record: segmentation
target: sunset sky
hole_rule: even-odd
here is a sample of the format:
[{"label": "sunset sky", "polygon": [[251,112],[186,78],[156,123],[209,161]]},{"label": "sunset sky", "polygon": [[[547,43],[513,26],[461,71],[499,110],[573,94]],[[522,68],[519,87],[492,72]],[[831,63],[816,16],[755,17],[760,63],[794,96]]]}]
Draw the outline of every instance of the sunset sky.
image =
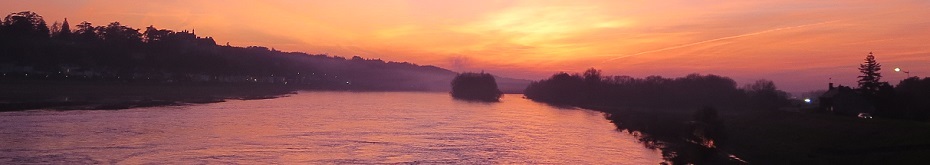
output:
[{"label": "sunset sky", "polygon": [[146,1],[40,0],[35,1],[5,1],[0,7],[0,12],[7,13],[29,10],[44,16],[48,24],[67,18],[72,26],[84,20],[101,26],[114,21],[136,28],[154,27],[177,30],[194,29],[198,35],[215,37],[217,43],[238,46],[260,45],[286,51],[294,51],[350,57],[355,55],[392,61],[407,61],[425,65],[433,65],[457,71],[485,71],[503,76],[536,80],[560,71],[579,72],[591,67],[602,69],[605,74],[641,77],[651,75],[674,77],[695,73],[724,75],[743,83],[759,79],[773,79],[781,89],[796,92],[825,88],[831,77],[838,84],[855,85],[858,65],[871,50],[883,67],[884,80],[895,83],[906,76],[892,71],[896,66],[910,71],[912,76],[930,77],[930,0],[844,1],[779,0],[775,1],[652,1],[404,1],[389,0],[367,1],[340,0],[334,1],[224,1],[166,0]]}]

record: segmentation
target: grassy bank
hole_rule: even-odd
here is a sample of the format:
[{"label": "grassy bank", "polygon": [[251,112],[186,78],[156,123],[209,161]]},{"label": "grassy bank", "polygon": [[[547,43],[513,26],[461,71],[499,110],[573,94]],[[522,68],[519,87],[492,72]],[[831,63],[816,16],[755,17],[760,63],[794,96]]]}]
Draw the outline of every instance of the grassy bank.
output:
[{"label": "grassy bank", "polygon": [[109,82],[54,81],[0,81],[0,104],[0,111],[10,111],[36,109],[56,109],[60,110],[79,109],[121,109],[138,107],[220,102],[226,99],[251,99],[272,98],[293,92],[296,88],[292,86],[288,86],[268,84],[220,84],[198,83],[143,83]]},{"label": "grassy bank", "polygon": [[913,164],[930,161],[930,128],[930,124],[921,122],[879,119],[863,119],[825,114],[818,114],[775,111],[730,113],[724,116],[729,140],[727,145],[722,149],[729,151],[750,162],[760,162],[784,164]]},{"label": "grassy bank", "polygon": [[683,140],[688,132],[688,123],[692,115],[698,108],[686,110],[629,109],[602,107],[584,107],[612,114],[610,118],[619,128],[642,132],[644,135],[639,137],[645,142],[658,141],[669,143],[672,147],[667,148],[686,158],[678,158],[678,161],[701,162],[710,164],[731,163],[738,163],[738,161],[721,162],[720,157],[731,154],[751,164],[912,164],[930,161],[930,135],[930,124],[921,122],[880,119],[863,119],[825,114],[778,111],[749,111],[738,109],[721,110],[719,115],[723,123],[726,136],[717,145],[716,153],[695,153],[697,149]]}]

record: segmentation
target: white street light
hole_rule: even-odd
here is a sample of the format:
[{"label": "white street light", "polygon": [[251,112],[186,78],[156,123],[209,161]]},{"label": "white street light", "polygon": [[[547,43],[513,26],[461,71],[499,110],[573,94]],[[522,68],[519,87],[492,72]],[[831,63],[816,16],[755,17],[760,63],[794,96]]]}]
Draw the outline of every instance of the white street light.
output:
[{"label": "white street light", "polygon": [[907,78],[910,78],[909,71],[902,70],[901,68],[895,68],[894,71],[897,72],[903,72],[907,74]]}]

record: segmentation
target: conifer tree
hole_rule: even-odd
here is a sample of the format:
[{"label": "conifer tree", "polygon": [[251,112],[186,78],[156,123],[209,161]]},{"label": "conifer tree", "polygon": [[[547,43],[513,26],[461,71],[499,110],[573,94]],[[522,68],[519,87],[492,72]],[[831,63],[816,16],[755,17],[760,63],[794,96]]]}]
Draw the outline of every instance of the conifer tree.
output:
[{"label": "conifer tree", "polygon": [[66,40],[70,39],[72,32],[70,29],[69,24],[67,19],[66,17],[60,27],[59,31],[56,32],[58,37],[62,39]]},{"label": "conifer tree", "polygon": [[877,93],[882,83],[880,81],[881,77],[882,77],[880,72],[881,68],[881,64],[876,61],[874,56],[871,51],[866,58],[864,63],[860,64],[859,71],[863,74],[859,76],[858,84],[861,91],[865,94],[873,95]]}]

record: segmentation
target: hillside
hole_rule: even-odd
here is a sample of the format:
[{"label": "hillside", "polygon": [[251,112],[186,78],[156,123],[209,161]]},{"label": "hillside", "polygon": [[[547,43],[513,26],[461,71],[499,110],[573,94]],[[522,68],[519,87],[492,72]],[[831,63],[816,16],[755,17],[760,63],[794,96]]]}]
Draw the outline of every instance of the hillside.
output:
[{"label": "hillside", "polygon": [[[303,89],[405,91],[449,91],[449,83],[457,73],[449,70],[433,66],[364,58],[356,56],[350,58],[320,54],[312,54],[300,52],[287,52],[260,46],[237,47],[226,45],[217,45],[212,37],[200,37],[192,31],[176,31],[150,26],[144,29],[137,29],[115,22],[102,26],[95,26],[87,22],[80,22],[72,31],[67,20],[58,27],[48,27],[40,15],[28,11],[10,14],[0,27],[0,71],[3,75],[2,79],[66,81],[85,81],[171,83],[185,82],[228,83],[252,83],[296,85]],[[529,81],[502,78],[506,92],[515,93],[522,91]]]}]

